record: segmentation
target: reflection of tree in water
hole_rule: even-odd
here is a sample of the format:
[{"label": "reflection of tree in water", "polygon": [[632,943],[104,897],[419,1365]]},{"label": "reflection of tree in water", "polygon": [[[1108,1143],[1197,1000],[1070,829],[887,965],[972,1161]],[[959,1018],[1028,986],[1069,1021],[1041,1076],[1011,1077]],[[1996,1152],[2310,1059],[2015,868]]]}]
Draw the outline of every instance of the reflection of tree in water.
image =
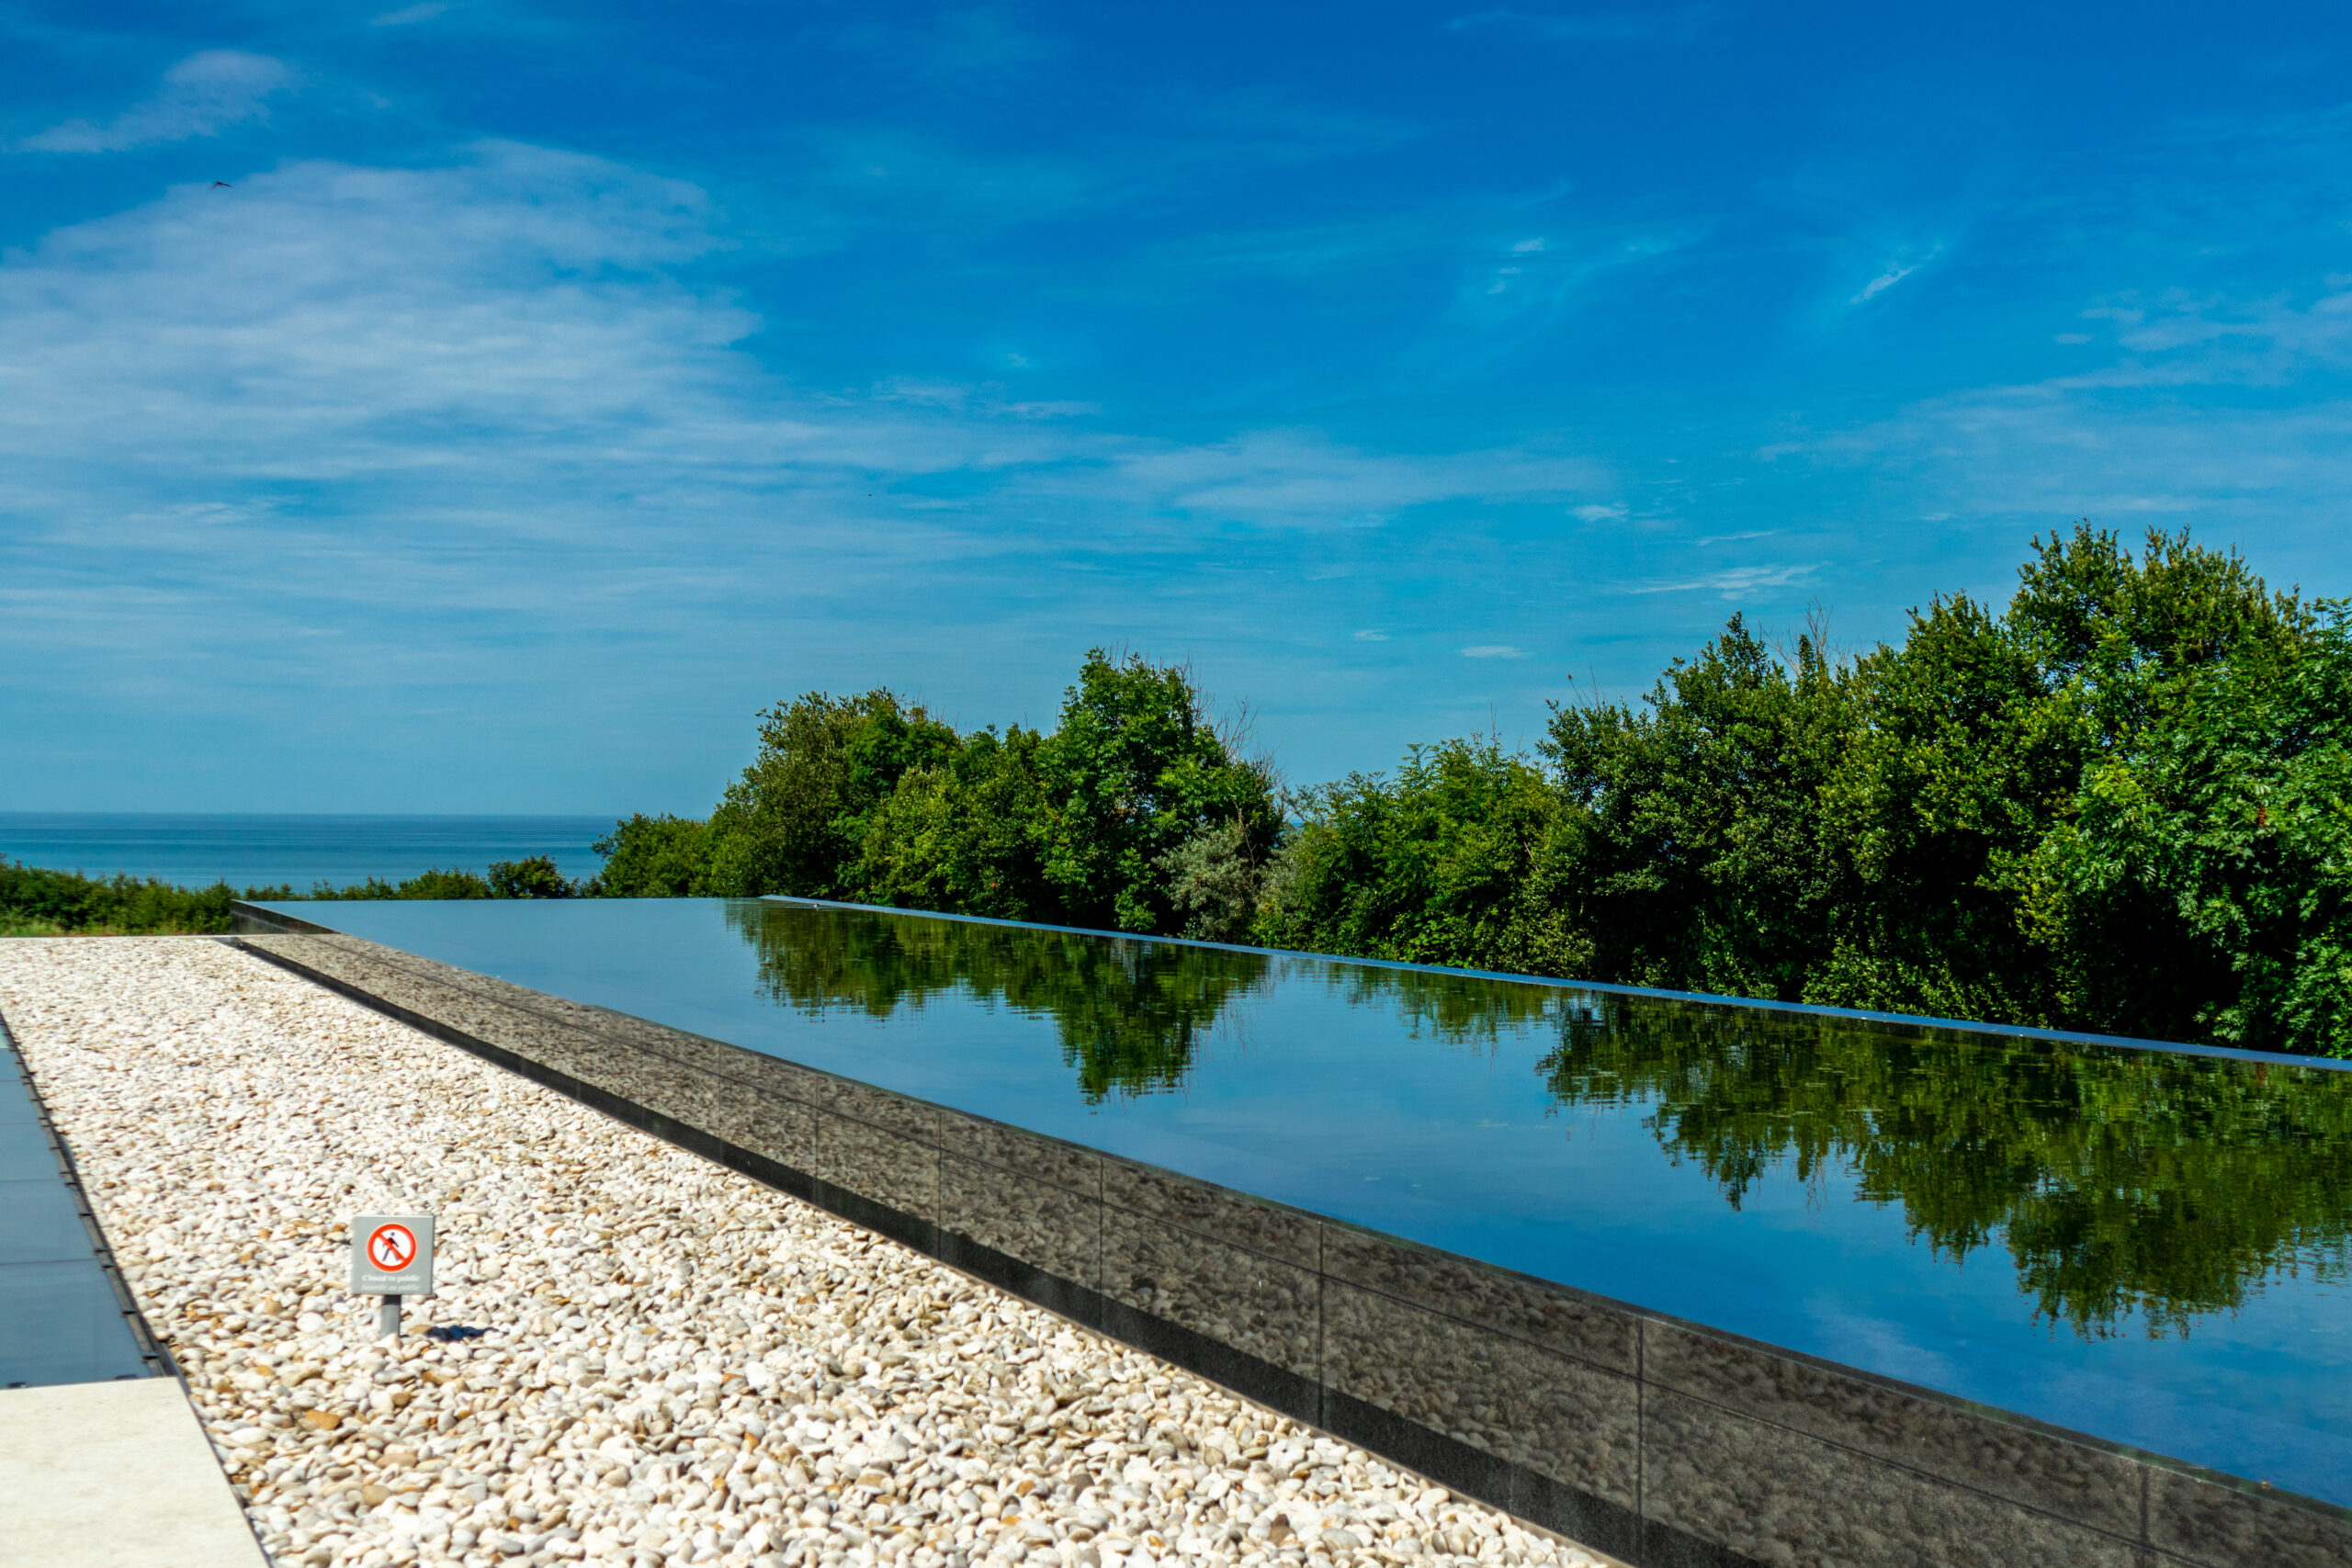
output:
[{"label": "reflection of tree in water", "polygon": [[2088,1335],[2107,1334],[2135,1312],[2152,1332],[2184,1332],[2198,1314],[2235,1308],[2274,1273],[2344,1278],[2352,1266],[2352,1077],[2323,1069],[2106,1048],[1736,1008],[1678,1003],[1456,974],[1357,965],[963,921],[741,904],[729,917],[758,948],[763,984],[779,1001],[806,1010],[855,1009],[878,1017],[953,989],[1050,1018],[1089,1100],[1175,1087],[1229,1004],[1283,979],[1322,981],[1351,1004],[1400,1019],[1411,1033],[1476,1049],[1541,1024],[1557,1028],[1559,1044],[1538,1067],[1562,1107],[1647,1109],[1646,1125],[1669,1156],[1698,1165],[1736,1207],[1777,1168],[1804,1181],[1850,1169],[1865,1199],[1901,1205],[1914,1235],[1956,1259],[1999,1238],[2041,1314]]},{"label": "reflection of tree in water", "polygon": [[2040,1314],[2097,1336],[2136,1310],[2151,1333],[2186,1332],[2194,1315],[2238,1307],[2272,1273],[2343,1279],[2352,1250],[2352,1079],[2330,1071],[1717,1008],[1642,1002],[1587,993],[1563,1014],[1560,1045],[1541,1066],[1562,1104],[1651,1106],[1648,1125],[1667,1150],[1700,1164],[1735,1205],[1776,1162],[1790,1161],[1802,1180],[1834,1161],[1854,1171],[1865,1198],[1902,1204],[1914,1234],[1957,1258],[2000,1235]]},{"label": "reflection of tree in water", "polygon": [[1162,942],[953,920],[745,903],[729,906],[728,919],[756,946],[763,985],[777,1001],[809,1011],[851,1009],[881,1018],[904,1006],[921,1006],[935,994],[957,990],[1054,1020],[1064,1054],[1090,1102],[1114,1091],[1136,1094],[1175,1087],[1227,1004],[1267,983],[1272,964],[1263,955]]},{"label": "reflection of tree in water", "polygon": [[1510,980],[1430,969],[1391,969],[1343,961],[1312,961],[1331,989],[1351,1008],[1378,1008],[1397,1017],[1408,1034],[1478,1050],[1497,1043],[1507,1034],[1517,1038],[1528,1026],[1556,1016],[1570,993],[1555,981]]}]

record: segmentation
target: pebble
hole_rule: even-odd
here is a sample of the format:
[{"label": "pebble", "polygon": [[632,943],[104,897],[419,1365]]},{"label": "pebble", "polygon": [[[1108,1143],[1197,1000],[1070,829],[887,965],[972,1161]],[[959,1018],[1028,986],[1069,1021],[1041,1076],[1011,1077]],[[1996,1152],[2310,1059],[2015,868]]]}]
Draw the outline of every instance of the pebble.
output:
[{"label": "pebble", "polygon": [[[1362,1563],[1599,1568],[1611,1561],[1512,1520],[734,1173],[662,1143],[208,939],[0,939],[0,1002],[146,1314],[184,1368],[209,1432],[269,1555],[278,1565],[755,1564],[760,1568],[1350,1568]],[[408,1303],[401,1338],[376,1337],[377,1302],[345,1291],[349,1216],[409,1211],[438,1213],[437,1295]]]}]

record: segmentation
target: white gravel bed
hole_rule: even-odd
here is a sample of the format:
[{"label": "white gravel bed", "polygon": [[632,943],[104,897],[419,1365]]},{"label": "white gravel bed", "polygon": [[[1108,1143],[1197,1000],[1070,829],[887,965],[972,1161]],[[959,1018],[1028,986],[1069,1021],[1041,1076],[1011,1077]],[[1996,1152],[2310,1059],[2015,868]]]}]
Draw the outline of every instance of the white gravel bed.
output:
[{"label": "white gravel bed", "polygon": [[[202,1415],[266,1549],[278,1564],[753,1562],[768,1568],[1033,1563],[1034,1568],[1180,1568],[1193,1563],[1600,1564],[1608,1562],[1391,1469],[1377,1460],[238,953],[204,939],[0,939],[0,1001],[150,1319],[186,1368]],[[376,1301],[345,1293],[345,1224],[354,1213],[412,1208],[440,1214],[439,1296],[410,1304],[403,1338],[376,1339]],[[434,1326],[487,1330],[457,1342],[424,1337]]]}]

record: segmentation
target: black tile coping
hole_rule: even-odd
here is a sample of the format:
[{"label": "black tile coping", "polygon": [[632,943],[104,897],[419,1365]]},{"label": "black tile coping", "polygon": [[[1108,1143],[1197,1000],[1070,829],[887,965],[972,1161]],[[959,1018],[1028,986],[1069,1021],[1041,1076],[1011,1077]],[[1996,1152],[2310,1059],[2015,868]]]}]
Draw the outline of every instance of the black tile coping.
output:
[{"label": "black tile coping", "polygon": [[799,1196],[1060,1314],[1161,1357],[1447,1486],[1643,1568],[2352,1568],[2352,1511],[1520,1274],[746,1050],[442,964],[243,904],[233,945],[639,1127]]},{"label": "black tile coping", "polygon": [[70,1150],[57,1133],[5,1021],[0,1017],[0,1389],[175,1376],[176,1368],[139,1312],[81,1184]]}]

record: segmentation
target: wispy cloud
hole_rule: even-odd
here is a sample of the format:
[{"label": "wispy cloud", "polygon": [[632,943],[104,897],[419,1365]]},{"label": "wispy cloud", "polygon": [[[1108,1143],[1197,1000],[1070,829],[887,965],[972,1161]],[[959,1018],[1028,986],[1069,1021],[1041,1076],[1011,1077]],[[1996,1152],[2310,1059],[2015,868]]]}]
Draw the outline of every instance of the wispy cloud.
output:
[{"label": "wispy cloud", "polygon": [[1389,633],[1376,629],[1363,629],[1352,634],[1355,640],[1370,642],[1383,642],[1390,640]]},{"label": "wispy cloud", "polygon": [[1915,274],[1940,255],[1945,246],[1939,243],[1917,260],[1900,259],[1887,263],[1882,271],[1867,282],[1847,301],[1850,305],[1863,305]]},{"label": "wispy cloud", "polygon": [[1735,601],[1770,591],[1788,588],[1811,581],[1820,570],[1824,563],[1778,563],[1732,568],[1677,581],[1649,583],[1630,588],[1628,592],[1638,594],[1697,592],[1715,592],[1727,601]]},{"label": "wispy cloud", "polygon": [[1516,448],[1436,455],[1374,454],[1338,444],[1311,430],[1253,432],[1227,441],[1186,446],[1121,446],[1089,470],[1075,471],[1056,483],[1085,491],[1113,491],[1135,503],[1201,522],[1238,522],[1272,526],[1376,525],[1417,506],[1469,499],[1494,502],[1560,498],[1604,482],[1602,472],[1589,458]]},{"label": "wispy cloud", "polygon": [[1918,400],[1889,416],[1769,448],[1764,456],[1906,476],[1935,511],[2035,527],[2086,514],[2112,523],[2136,516],[2200,519],[2209,526],[2256,516],[2302,519],[2299,528],[2336,527],[2336,501],[2352,484],[2352,295],[2338,278],[2322,277],[2292,295],[2246,299],[2174,292],[2111,300],[2081,313],[2109,327],[2090,367],[2030,381],[1966,388]]},{"label": "wispy cloud", "polygon": [[1526,650],[1510,645],[1471,645],[1459,649],[1461,656],[1471,659],[1487,660],[1492,659],[1517,660],[1528,657]]},{"label": "wispy cloud", "polygon": [[1721,17],[1718,8],[1708,4],[1648,9],[1615,9],[1573,12],[1533,11],[1498,7],[1457,17],[1446,24],[1447,30],[1505,29],[1524,36],[1562,42],[1645,42],[1677,44],[1699,41],[1713,34]]},{"label": "wispy cloud", "polygon": [[[1420,297],[1429,314],[1430,358],[1453,354],[1465,336],[1502,336],[1523,347],[1532,331],[1589,299],[1601,279],[1683,251],[1698,237],[1690,227],[1604,221],[1555,210],[1563,194],[1555,188],[1383,210],[1337,222],[1192,235],[1148,258],[1155,299],[1189,285],[1224,286],[1238,278],[1283,278],[1310,282],[1319,289],[1375,288],[1387,299]],[[1529,237],[1525,229],[1534,221],[1555,223],[1557,231]]]},{"label": "wispy cloud", "polygon": [[[857,681],[888,677],[876,644],[821,629],[866,625],[888,604],[888,637],[974,621],[998,647],[1030,615],[1057,666],[1099,625],[1196,638],[1228,616],[1259,640],[1304,570],[1353,568],[1344,536],[1425,505],[1564,504],[1606,479],[1583,457],[1520,447],[1413,454],[1365,450],[1308,429],[1248,432],[1190,445],[1108,428],[1102,414],[938,379],[904,378],[863,391],[815,392],[744,349],[763,322],[729,293],[685,280],[729,243],[701,190],[601,159],[489,142],[437,168],[291,163],[217,192],[198,184],[0,257],[0,671],[43,670],[42,693],[136,682],[157,711],[202,712],[233,646],[302,646],[306,686],[403,690],[401,710],[513,705],[463,694],[525,679],[511,649],[635,682],[635,649],[662,646],[660,681],[743,682],[732,661],[797,637],[811,671],[854,647]],[[1278,541],[1338,536],[1317,558]],[[1274,538],[1242,570],[1243,538]]]},{"label": "wispy cloud", "polygon": [[421,2],[379,14],[370,18],[370,26],[379,28],[408,26],[433,20],[447,13],[452,7],[447,0],[419,0]]},{"label": "wispy cloud", "polygon": [[17,145],[26,151],[88,153],[123,151],[149,144],[216,135],[230,126],[266,116],[268,99],[293,85],[293,74],[281,62],[266,56],[234,51],[207,51],[189,56],[166,70],[159,92],[103,124],[74,118],[22,140]]},{"label": "wispy cloud", "polygon": [[1645,226],[1545,239],[1540,249],[1529,249],[1525,242],[1481,245],[1464,259],[1453,298],[1435,318],[1408,358],[1417,374],[1458,376],[1491,368],[1498,359],[1526,354],[1546,341],[1552,331],[1588,313],[1612,276],[1650,266],[1691,244],[1696,231]]}]

